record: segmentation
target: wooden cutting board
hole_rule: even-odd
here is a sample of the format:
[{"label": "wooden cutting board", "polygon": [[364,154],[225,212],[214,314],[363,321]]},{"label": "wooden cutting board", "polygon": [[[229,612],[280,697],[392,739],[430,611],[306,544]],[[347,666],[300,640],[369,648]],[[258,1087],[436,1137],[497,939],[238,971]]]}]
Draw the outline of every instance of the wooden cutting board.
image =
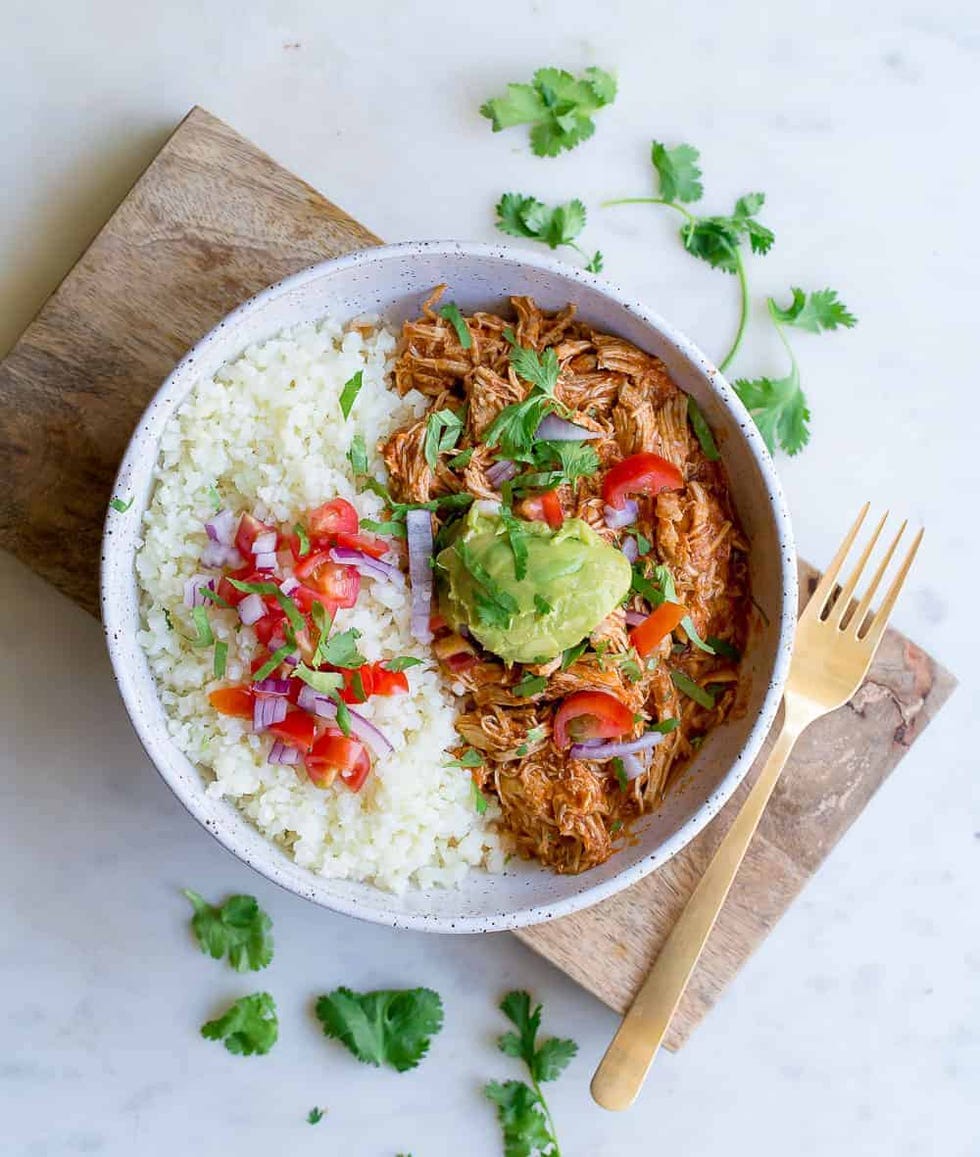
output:
[{"label": "wooden cutting board", "polygon": [[[128,438],[148,400],[178,359],[229,310],[263,287],[309,264],[380,242],[377,237],[203,109],[190,112],[0,366],[0,449],[9,474],[0,491],[0,543],[91,613],[97,613],[99,540],[111,483]],[[955,680],[916,645],[890,631],[868,680],[852,703],[811,729],[793,754],[671,1030],[668,1047],[680,1045],[812,875],[955,686]],[[748,781],[721,815],[672,862],[631,889],[587,911],[519,933],[520,938],[614,1008],[623,1011],[749,786]],[[803,593],[813,588],[814,570],[802,567]]]}]

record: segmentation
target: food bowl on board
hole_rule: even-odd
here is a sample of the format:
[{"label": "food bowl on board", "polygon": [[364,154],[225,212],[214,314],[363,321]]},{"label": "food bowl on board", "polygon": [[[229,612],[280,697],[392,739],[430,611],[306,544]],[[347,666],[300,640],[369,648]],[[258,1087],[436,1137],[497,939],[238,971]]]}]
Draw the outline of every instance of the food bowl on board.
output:
[{"label": "food bowl on board", "polygon": [[[796,561],[789,520],[772,461],[749,415],[719,372],[692,343],[654,313],[606,281],[548,258],[505,247],[449,242],[417,242],[371,249],[309,268],[265,290],[230,314],[183,358],[155,395],[133,434],[117,478],[115,494],[134,500],[127,516],[107,519],[102,556],[102,610],[109,652],[120,691],[143,746],[161,775],[191,814],[234,855],[276,883],[328,909],[397,927],[443,932],[494,931],[530,925],[587,907],[643,878],[681,849],[716,815],[747,772],[777,711],[789,662],[797,599]],[[573,302],[584,320],[661,358],[677,385],[695,399],[714,431],[741,523],[748,539],[751,588],[759,613],[743,662],[742,709],[710,734],[680,788],[668,794],[660,809],[636,822],[632,839],[605,863],[580,875],[558,875],[537,864],[511,859],[502,874],[473,870],[456,889],[411,889],[397,896],[365,883],[325,878],[300,866],[253,826],[232,802],[206,794],[206,779],[173,742],[149,667],[139,643],[140,611],[134,560],[140,541],[142,515],[151,497],[161,432],[199,378],[209,376],[248,346],[287,327],[328,315],[340,319],[375,313],[393,327],[416,315],[434,286],[442,282],[463,312],[503,308],[511,295],[529,295],[549,311]]]}]

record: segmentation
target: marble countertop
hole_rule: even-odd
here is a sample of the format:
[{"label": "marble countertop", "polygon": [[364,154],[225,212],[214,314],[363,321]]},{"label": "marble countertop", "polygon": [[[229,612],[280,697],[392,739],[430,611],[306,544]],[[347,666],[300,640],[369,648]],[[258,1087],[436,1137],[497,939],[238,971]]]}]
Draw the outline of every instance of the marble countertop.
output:
[{"label": "marble countertop", "polygon": [[[980,18],[967,1],[754,5],[534,0],[481,6],[307,2],[134,5],[117,0],[6,5],[0,47],[0,96],[6,126],[0,158],[0,351],[8,347],[182,115],[197,102],[224,118],[384,237],[493,237],[492,202],[509,188],[551,199],[579,196],[594,208],[586,242],[605,251],[608,270],[713,353],[722,350],[733,322],[734,284],[680,251],[671,219],[649,207],[600,211],[602,198],[647,191],[649,137],[697,143],[703,154],[708,207],[724,210],[736,194],[764,188],[776,248],[749,271],[756,294],[833,284],[861,319],[855,331],[795,343],[813,410],[813,446],[781,464],[802,555],[823,562],[862,497],[926,523],[927,539],[895,621],[962,677],[961,688],[682,1053],[662,1056],[637,1107],[612,1117],[590,1103],[587,1080],[616,1023],[613,1015],[510,937],[442,938],[391,932],[320,912],[253,875],[197,828],[151,770],[116,696],[98,625],[8,557],[0,558],[2,870],[4,947],[0,957],[0,1149],[6,1155],[253,1153],[500,1154],[500,1138],[480,1084],[514,1069],[493,1047],[499,994],[520,985],[544,1000],[546,1027],[578,1040],[581,1053],[550,1093],[566,1157],[637,1153],[853,1155],[979,1154],[980,946],[976,582],[980,559],[970,508],[979,491],[975,370],[980,173],[974,119],[980,95]],[[252,891],[274,916],[278,956],[260,982],[279,997],[283,1040],[268,1058],[239,1059],[199,1039],[196,1028],[229,998],[258,986],[204,959],[190,943],[182,885],[208,892]],[[310,1014],[311,997],[343,982],[357,988],[426,983],[444,994],[448,1023],[421,1069],[403,1076],[362,1067],[320,1037]],[[622,93],[586,147],[552,161],[531,157],[520,130],[494,137],[475,111],[482,100],[545,64],[614,68]],[[739,373],[754,374],[782,364],[762,325],[752,333]],[[314,1103],[329,1110],[316,1128],[303,1120]]]}]

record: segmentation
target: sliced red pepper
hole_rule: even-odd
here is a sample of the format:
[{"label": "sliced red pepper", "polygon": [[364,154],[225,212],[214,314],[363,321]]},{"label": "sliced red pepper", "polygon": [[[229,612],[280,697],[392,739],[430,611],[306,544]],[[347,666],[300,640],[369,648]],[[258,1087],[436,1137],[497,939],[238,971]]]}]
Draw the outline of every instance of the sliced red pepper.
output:
[{"label": "sliced red pepper", "polygon": [[289,746],[296,747],[305,754],[309,753],[314,744],[316,733],[316,724],[313,717],[302,711],[290,711],[281,722],[269,726],[268,730],[273,736]]},{"label": "sliced red pepper", "polygon": [[645,658],[678,626],[687,613],[686,608],[680,604],[665,602],[659,606],[639,624],[629,632],[629,640],[639,656]]},{"label": "sliced red pepper", "polygon": [[220,713],[231,716],[251,719],[253,715],[254,704],[252,695],[249,689],[243,686],[233,686],[214,690],[208,694],[210,704]]},{"label": "sliced red pepper", "polygon": [[653,496],[666,489],[681,489],[684,484],[683,477],[679,469],[663,457],[650,452],[642,452],[632,455],[615,464],[605,474],[602,484],[602,495],[606,504],[617,510],[622,510],[629,495],[638,494]]},{"label": "sliced red pepper", "polygon": [[554,741],[561,750],[574,743],[593,739],[616,738],[625,734],[633,728],[633,713],[613,695],[599,691],[579,691],[566,697],[554,717]]},{"label": "sliced red pepper", "polygon": [[307,528],[311,539],[331,539],[339,533],[357,534],[359,523],[357,511],[352,504],[341,498],[336,498],[322,505],[311,512],[307,519]]}]

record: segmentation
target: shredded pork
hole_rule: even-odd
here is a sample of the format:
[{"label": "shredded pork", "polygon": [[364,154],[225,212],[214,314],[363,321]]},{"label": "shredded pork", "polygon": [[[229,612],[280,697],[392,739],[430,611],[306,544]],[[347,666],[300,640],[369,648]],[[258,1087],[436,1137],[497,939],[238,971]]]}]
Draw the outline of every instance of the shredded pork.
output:
[{"label": "shredded pork", "polygon": [[[708,731],[733,711],[738,681],[736,654],[744,645],[750,606],[745,541],[734,515],[723,470],[706,456],[688,422],[688,398],[675,386],[661,361],[619,337],[599,332],[576,318],[573,305],[554,313],[543,312],[529,297],[512,297],[513,318],[478,312],[464,319],[472,341],[465,349],[453,325],[437,311],[441,286],[424,306],[422,316],[403,325],[394,383],[402,394],[415,389],[432,399],[430,412],[451,409],[465,421],[462,439],[433,472],[423,455],[427,416],[395,432],[382,448],[395,500],[421,502],[463,490],[479,499],[500,497],[487,475],[497,456],[481,439],[503,408],[526,397],[530,388],[511,368],[508,328],[517,343],[540,352],[553,347],[561,370],[555,394],[578,424],[602,434],[593,444],[601,469],[558,490],[565,517],[579,517],[611,544],[638,533],[651,544],[649,560],[668,567],[700,638],[712,636],[728,645],[712,655],[692,645],[681,630],[663,640],[651,660],[638,663],[629,641],[626,611],[648,613],[651,607],[635,593],[592,632],[587,650],[573,661],[511,667],[470,643],[462,654],[451,639],[435,646],[449,682],[460,695],[460,753],[471,747],[483,756],[473,774],[478,787],[500,799],[503,826],[517,851],[564,873],[580,872],[606,861],[637,816],[657,807],[682,774]],[[664,719],[678,724],[651,753],[644,773],[623,787],[612,763],[572,759],[553,743],[553,717],[563,698],[579,690],[603,690],[619,699],[636,715],[635,736]],[[607,528],[600,486],[604,469],[640,450],[656,453],[681,469],[685,487],[638,499],[639,521],[624,532]],[[679,690],[670,674],[679,671],[710,692],[715,705],[706,708]],[[517,685],[528,674],[545,678],[544,689],[525,695]],[[454,469],[448,461],[470,448],[469,461]],[[435,513],[435,530],[449,517]]]}]

